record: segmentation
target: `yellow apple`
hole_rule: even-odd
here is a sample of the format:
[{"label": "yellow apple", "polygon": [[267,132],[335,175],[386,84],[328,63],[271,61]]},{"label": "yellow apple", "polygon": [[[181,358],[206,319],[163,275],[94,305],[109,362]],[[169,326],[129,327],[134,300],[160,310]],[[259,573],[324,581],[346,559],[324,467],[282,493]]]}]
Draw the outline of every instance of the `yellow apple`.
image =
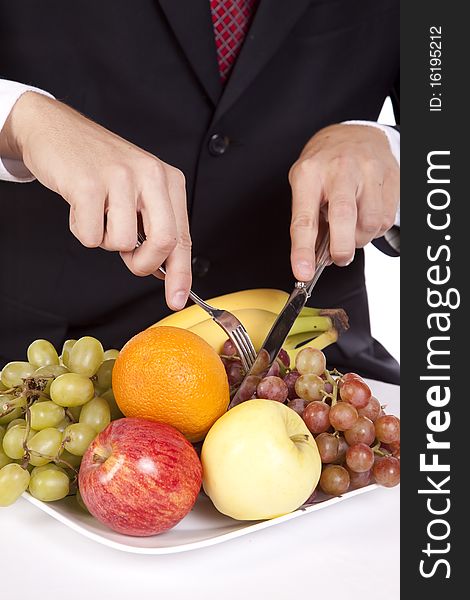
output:
[{"label": "yellow apple", "polygon": [[259,520],[272,518],[294,511],[307,500],[317,485],[321,472],[321,459],[314,439],[300,416],[294,411],[283,404],[272,400],[256,399],[241,403],[220,417],[208,432],[203,445],[201,457],[203,468],[203,487],[219,512],[239,520]]}]

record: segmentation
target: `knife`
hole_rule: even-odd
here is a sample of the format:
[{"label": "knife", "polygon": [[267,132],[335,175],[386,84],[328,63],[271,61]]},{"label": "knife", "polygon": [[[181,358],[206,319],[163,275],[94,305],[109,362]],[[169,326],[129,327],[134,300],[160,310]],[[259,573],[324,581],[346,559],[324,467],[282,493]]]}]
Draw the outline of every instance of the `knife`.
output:
[{"label": "knife", "polygon": [[316,252],[316,265],[313,278],[307,282],[297,281],[293,290],[267,336],[252,366],[247,373],[230,403],[229,409],[251,398],[262,373],[268,370],[277,357],[295,321],[304,307],[325,267],[332,263],[329,252],[329,230],[327,230]]}]

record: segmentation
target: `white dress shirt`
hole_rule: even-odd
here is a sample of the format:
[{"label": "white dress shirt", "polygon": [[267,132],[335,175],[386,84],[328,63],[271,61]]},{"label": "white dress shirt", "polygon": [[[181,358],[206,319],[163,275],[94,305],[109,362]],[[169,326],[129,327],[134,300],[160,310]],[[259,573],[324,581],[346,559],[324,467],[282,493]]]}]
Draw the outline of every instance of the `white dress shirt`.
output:
[{"label": "white dress shirt", "polygon": [[[26,85],[12,81],[0,79],[0,133],[13,107],[22,94],[28,91],[33,91],[54,98],[51,94],[35,87]],[[29,182],[34,180],[35,178],[26,167],[21,160],[14,160],[0,156],[0,180],[5,180],[15,182]]]}]

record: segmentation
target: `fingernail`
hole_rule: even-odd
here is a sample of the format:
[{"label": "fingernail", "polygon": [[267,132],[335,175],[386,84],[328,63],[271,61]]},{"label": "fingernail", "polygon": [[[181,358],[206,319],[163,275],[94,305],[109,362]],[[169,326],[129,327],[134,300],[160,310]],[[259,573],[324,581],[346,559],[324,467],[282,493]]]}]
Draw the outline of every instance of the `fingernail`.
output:
[{"label": "fingernail", "polygon": [[297,264],[298,271],[302,278],[310,279],[313,275],[313,264],[307,261],[302,261],[298,263]]},{"label": "fingernail", "polygon": [[178,291],[173,295],[172,302],[176,310],[183,309],[185,306],[187,298],[187,294],[183,291]]}]

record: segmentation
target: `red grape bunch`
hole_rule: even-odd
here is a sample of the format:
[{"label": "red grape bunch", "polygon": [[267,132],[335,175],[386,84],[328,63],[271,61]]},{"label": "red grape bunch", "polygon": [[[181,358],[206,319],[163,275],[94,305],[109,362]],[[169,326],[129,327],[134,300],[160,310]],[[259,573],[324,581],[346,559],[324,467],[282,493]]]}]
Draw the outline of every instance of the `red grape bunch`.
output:
[{"label": "red grape bunch", "polygon": [[[299,414],[315,438],[322,462],[322,472],[319,484],[321,491],[328,496],[339,496],[350,490],[366,486],[373,482],[386,487],[396,486],[400,480],[400,420],[394,415],[385,414],[384,409],[361,376],[352,372],[343,374],[335,370],[327,370],[325,354],[317,348],[306,346],[296,355],[295,366],[291,369],[289,353],[282,349],[273,365],[257,376],[251,376],[250,381],[243,386],[244,400],[255,398],[264,398],[284,403]],[[233,394],[237,390],[245,374],[232,342],[228,340],[224,345],[222,357]]]}]

